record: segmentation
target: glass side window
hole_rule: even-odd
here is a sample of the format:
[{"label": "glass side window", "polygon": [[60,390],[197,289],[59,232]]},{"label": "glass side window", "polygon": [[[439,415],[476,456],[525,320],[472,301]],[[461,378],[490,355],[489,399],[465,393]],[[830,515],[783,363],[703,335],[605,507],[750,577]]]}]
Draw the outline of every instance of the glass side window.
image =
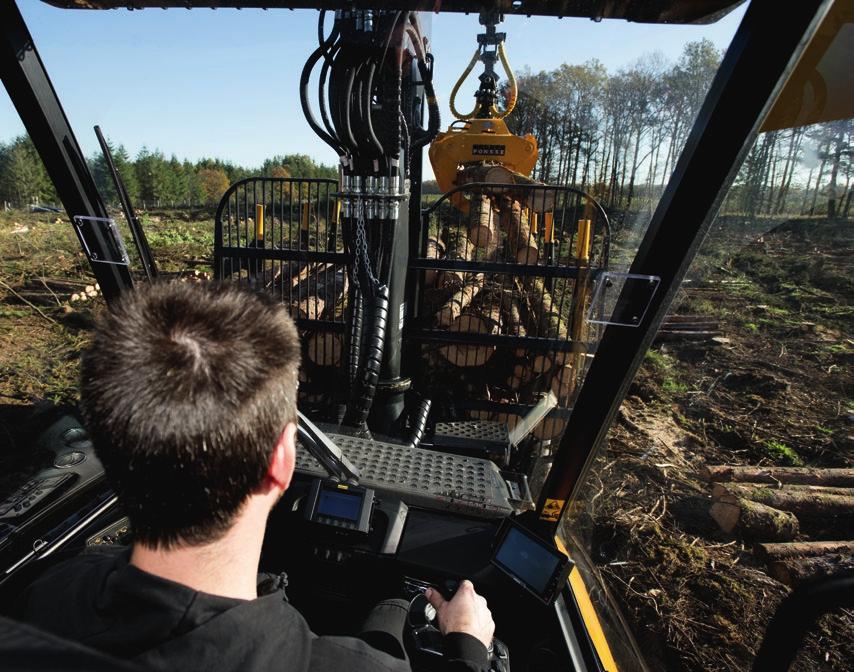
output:
[{"label": "glass side window", "polygon": [[[854,310],[854,201],[852,154],[854,143],[850,79],[846,93],[833,77],[834,59],[852,51],[854,33],[845,23],[817,69],[824,74],[826,106],[807,100],[814,110],[798,118],[799,101],[781,97],[727,192],[711,229],[623,404],[607,443],[563,522],[561,533],[592,588],[592,597],[606,625],[628,626],[651,669],[749,670],[772,614],[793,586],[854,565],[850,501],[852,484],[839,469],[854,466],[852,369]],[[810,632],[792,670],[849,670],[854,648],[854,618],[849,610],[826,616]],[[805,124],[817,107],[824,120]]]}]

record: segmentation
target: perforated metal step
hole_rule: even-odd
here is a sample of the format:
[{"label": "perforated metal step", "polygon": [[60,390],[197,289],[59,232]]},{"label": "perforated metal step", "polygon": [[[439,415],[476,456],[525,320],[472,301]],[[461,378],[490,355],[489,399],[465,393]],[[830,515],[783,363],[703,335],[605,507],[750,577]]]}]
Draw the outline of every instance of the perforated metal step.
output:
[{"label": "perforated metal step", "polygon": [[[348,458],[360,471],[362,485],[395,494],[408,504],[434,509],[453,510],[485,517],[502,517],[512,513],[513,508],[509,500],[509,492],[497,466],[488,460],[445,453],[329,433],[330,437],[344,452]],[[297,452],[297,472],[314,476],[326,476],[325,472],[314,458],[301,447]]]},{"label": "perforated metal step", "polygon": [[509,459],[510,447],[508,427],[505,423],[477,420],[468,420],[464,421],[444,422],[436,423],[433,438],[433,443],[436,448],[448,449],[470,456],[486,458],[497,462],[502,465],[506,465]]}]

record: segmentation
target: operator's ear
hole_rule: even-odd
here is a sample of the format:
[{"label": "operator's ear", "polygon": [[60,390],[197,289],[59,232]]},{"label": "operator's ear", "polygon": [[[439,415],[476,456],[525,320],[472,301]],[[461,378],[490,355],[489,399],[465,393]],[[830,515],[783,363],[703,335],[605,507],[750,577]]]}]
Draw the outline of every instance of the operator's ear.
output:
[{"label": "operator's ear", "polygon": [[297,429],[295,423],[291,422],[286,425],[276,443],[267,473],[267,477],[272,483],[283,491],[289,487],[295,467],[296,447],[296,435]]}]

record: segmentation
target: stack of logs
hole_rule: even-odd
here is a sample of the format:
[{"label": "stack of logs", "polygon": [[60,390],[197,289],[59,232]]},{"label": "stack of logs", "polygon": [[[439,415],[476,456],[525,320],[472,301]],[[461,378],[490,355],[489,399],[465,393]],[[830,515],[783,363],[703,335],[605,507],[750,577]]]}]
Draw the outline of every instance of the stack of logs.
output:
[{"label": "stack of logs", "polygon": [[[555,297],[542,276],[530,275],[520,277],[448,270],[443,272],[427,271],[424,277],[428,300],[439,306],[434,318],[435,328],[452,332],[491,335],[531,336],[566,341],[571,338],[583,341],[584,333],[569,333],[575,323],[580,328],[584,321],[581,317],[586,298],[582,286],[587,282],[564,284],[565,298]],[[469,203],[468,223],[443,228],[441,238],[428,239],[427,258],[467,261],[503,261],[524,265],[536,265],[542,254],[537,234],[537,214],[530,214],[520,201],[506,195],[474,195]],[[560,406],[566,406],[573,395],[584,354],[517,348],[510,359],[501,390],[486,386],[484,398],[535,404],[536,399],[523,399],[526,389],[554,390]],[[461,343],[441,346],[437,351],[445,362],[457,367],[482,367],[493,359],[497,346],[487,343]],[[536,427],[533,434],[542,440],[554,438],[562,433],[566,420],[549,418]],[[512,427],[519,418],[515,415],[474,412],[474,417],[506,422]],[[546,213],[542,241],[554,245],[553,219]],[[589,232],[583,258],[586,263],[589,248]]]},{"label": "stack of logs", "polygon": [[[275,291],[282,291],[286,300],[291,299],[291,314],[294,319],[334,321],[342,321],[348,285],[347,275],[342,266],[336,266],[330,263],[312,263],[306,265],[291,277],[278,280],[288,285]],[[342,334],[325,331],[311,331],[306,341],[306,355],[310,361],[319,366],[338,366],[341,361],[343,346]]]},{"label": "stack of logs", "polygon": [[[101,295],[100,285],[92,279],[38,277],[30,278],[26,283],[6,289],[11,295],[11,300],[20,303],[39,306],[61,306],[71,304],[82,304],[93,300]],[[185,281],[201,281],[210,279],[210,274],[196,269],[175,273],[161,272],[158,276],[162,279],[175,279]]]},{"label": "stack of logs", "polygon": [[758,467],[717,465],[702,467],[699,475],[713,484],[711,516],[725,533],[738,533],[746,540],[755,542],[754,555],[767,564],[769,575],[790,586],[812,579],[854,570],[854,468],[832,468]]}]

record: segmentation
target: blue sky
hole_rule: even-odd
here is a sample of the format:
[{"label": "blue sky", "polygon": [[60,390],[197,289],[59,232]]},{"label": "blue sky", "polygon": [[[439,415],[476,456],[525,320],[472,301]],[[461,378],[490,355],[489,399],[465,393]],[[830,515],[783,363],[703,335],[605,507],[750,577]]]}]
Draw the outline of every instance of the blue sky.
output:
[{"label": "blue sky", "polygon": [[[305,58],[316,45],[317,12],[305,10],[120,10],[103,12],[59,10],[36,0],[17,0],[79,141],[88,156],[98,148],[91,126],[99,123],[112,141],[124,144],[134,156],[143,145],[194,160],[204,156],[214,156],[254,167],[273,154],[304,153],[329,164],[336,158],[306,125],[299,106],[298,79]],[[646,53],[658,51],[668,60],[676,60],[686,42],[707,37],[723,50],[728,45],[744,12],[743,5],[716,24],[701,26],[648,25],[612,20],[595,23],[586,19],[508,17],[499,29],[508,32],[506,48],[513,68],[538,71],[597,58],[613,71],[630,64]],[[432,50],[436,57],[436,88],[443,105],[443,127],[451,120],[446,104],[450,89],[474,51],[477,33],[482,31],[476,15],[432,14]],[[4,89],[0,95],[0,142],[22,133],[24,129]],[[477,83],[474,73],[460,94],[459,107],[467,107]]]}]

